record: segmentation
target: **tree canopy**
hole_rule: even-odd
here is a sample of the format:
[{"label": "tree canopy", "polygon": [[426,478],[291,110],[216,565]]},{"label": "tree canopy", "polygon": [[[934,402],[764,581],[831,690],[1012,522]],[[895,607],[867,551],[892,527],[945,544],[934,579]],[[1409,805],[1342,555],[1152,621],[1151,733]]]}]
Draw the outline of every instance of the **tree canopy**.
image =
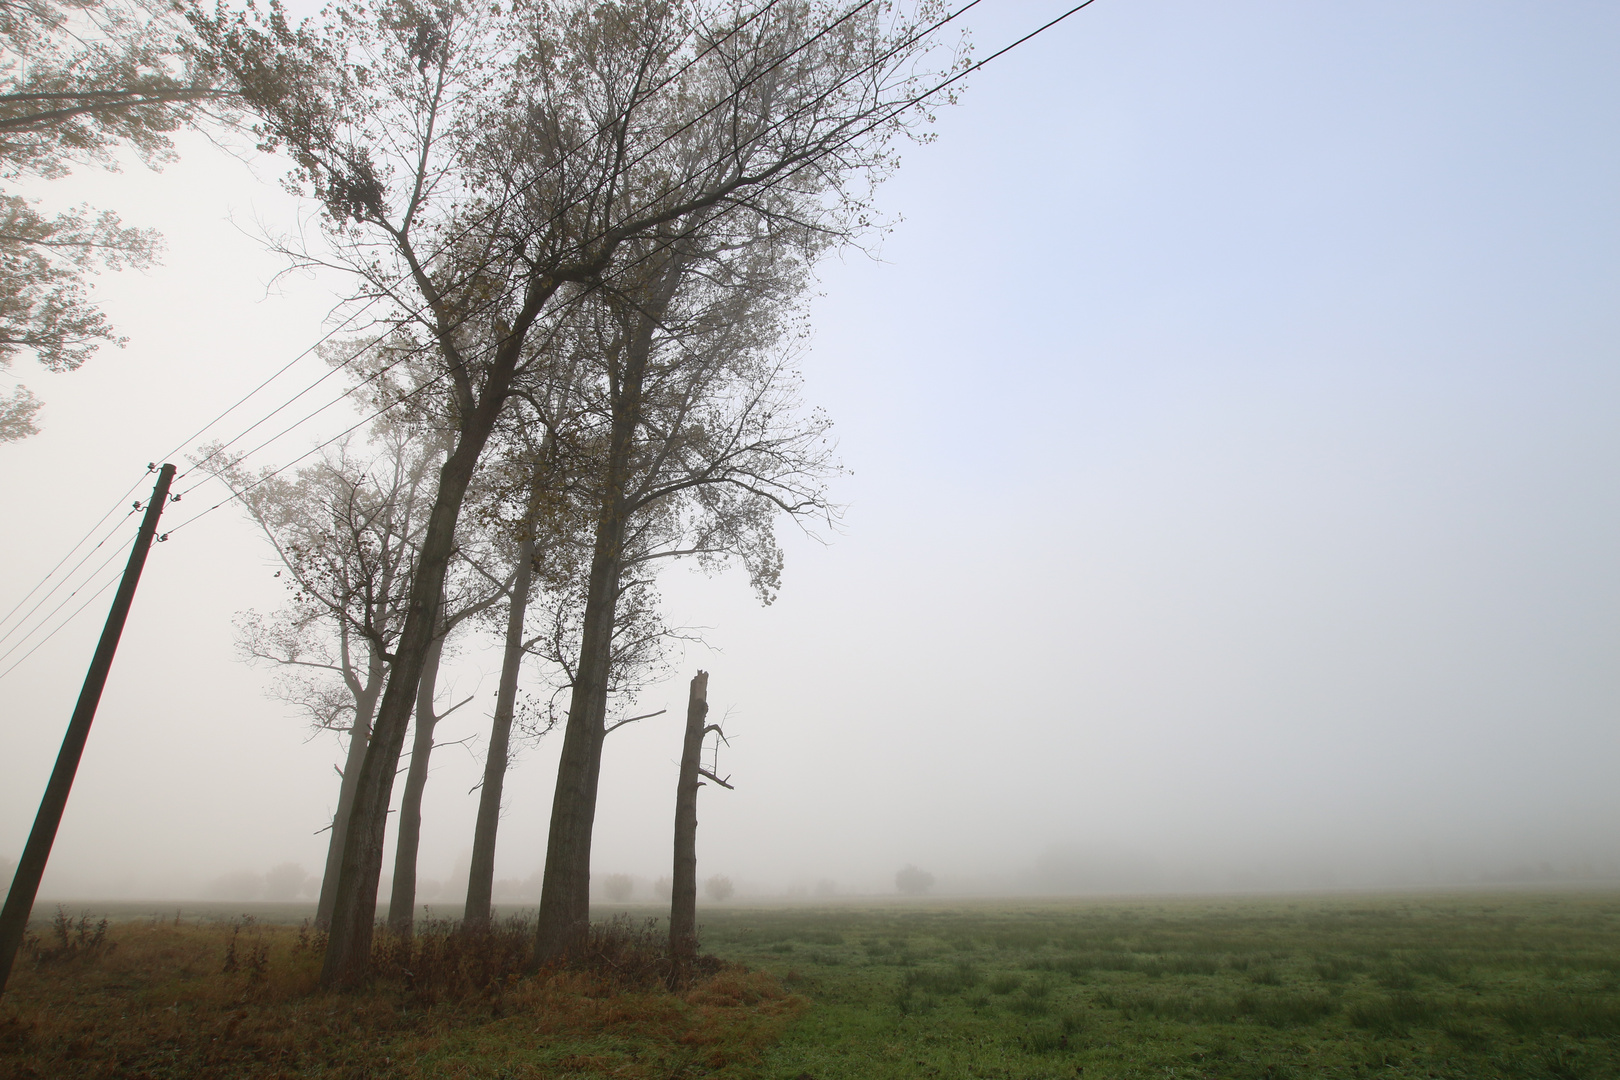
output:
[{"label": "tree canopy", "polygon": [[[52,212],[16,190],[21,182],[58,179],[84,163],[116,170],[119,150],[128,148],[153,169],[174,158],[173,132],[231,96],[213,86],[186,44],[183,25],[160,6],[140,0],[10,0],[0,5],[0,367],[9,367],[18,356],[31,354],[49,371],[75,370],[102,345],[125,343],[91,297],[90,277],[99,271],[151,266],[162,245],[154,230],[126,226],[115,212],[81,206]],[[24,384],[0,398],[0,443],[37,433],[36,415],[42,403]]]}]

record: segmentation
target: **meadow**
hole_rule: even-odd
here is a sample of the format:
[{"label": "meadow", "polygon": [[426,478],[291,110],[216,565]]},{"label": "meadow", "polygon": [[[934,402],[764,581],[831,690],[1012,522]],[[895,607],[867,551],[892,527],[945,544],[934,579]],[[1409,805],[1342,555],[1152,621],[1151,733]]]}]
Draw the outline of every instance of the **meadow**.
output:
[{"label": "meadow", "polygon": [[379,980],[368,994],[323,995],[313,989],[320,941],[299,927],[239,916],[154,914],[110,923],[78,915],[44,927],[0,1005],[0,1076],[625,1077],[899,1078],[1244,1077],[1620,1077],[1620,894],[1590,893],[1043,902],[943,902],[711,908],[701,911],[703,947],[714,959],[694,987],[674,995],[659,986],[655,913],[635,911],[598,935],[598,962],[538,979],[519,976],[527,937],[520,917],[477,947],[462,944],[446,923],[430,924],[411,952],[382,945]]},{"label": "meadow", "polygon": [[976,905],[809,911],[761,910],[708,915],[705,947],[776,975],[814,1006],[765,1057],[766,1075],[830,1080],[895,1077],[1508,1077],[1575,1078],[1620,1076],[1620,898],[1613,895],[1457,895]]}]

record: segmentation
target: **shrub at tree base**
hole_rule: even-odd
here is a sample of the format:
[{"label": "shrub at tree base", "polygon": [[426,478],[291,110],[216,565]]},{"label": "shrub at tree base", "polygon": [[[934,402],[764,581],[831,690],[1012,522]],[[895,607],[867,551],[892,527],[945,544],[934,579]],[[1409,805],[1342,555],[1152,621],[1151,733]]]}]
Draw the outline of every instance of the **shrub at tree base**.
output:
[{"label": "shrub at tree base", "polygon": [[568,969],[520,977],[533,935],[509,921],[481,935],[460,935],[449,923],[436,923],[408,942],[378,934],[379,978],[363,993],[328,994],[317,991],[321,936],[289,927],[253,926],[269,951],[264,975],[223,971],[233,926],[114,925],[107,936],[116,949],[18,966],[0,1008],[0,1076],[25,1078],[66,1076],[171,1078],[545,1076],[576,1071],[634,1078],[701,1072],[707,1075],[748,1075],[805,1001],[784,991],[777,978],[708,959],[691,990],[677,995],[663,991],[661,935],[623,920],[592,928],[590,952]]}]

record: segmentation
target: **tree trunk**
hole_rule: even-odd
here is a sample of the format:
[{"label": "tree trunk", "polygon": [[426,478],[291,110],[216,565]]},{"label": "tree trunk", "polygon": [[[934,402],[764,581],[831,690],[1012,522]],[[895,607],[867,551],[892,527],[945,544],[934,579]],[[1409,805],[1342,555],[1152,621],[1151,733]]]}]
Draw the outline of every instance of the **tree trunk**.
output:
[{"label": "tree trunk", "polygon": [[623,528],[605,520],[598,528],[597,550],[592,563],[580,653],[560,757],[546,854],[533,967],[559,962],[582,945],[588,932],[590,853],[605,714],[613,622],[616,609]]},{"label": "tree trunk", "polygon": [[559,962],[583,945],[588,931],[591,845],[612,657],[612,643],[623,562],[632,453],[641,417],[642,389],[656,325],[680,275],[680,260],[672,257],[658,293],[640,307],[624,350],[624,363],[613,402],[613,416],[584,613],[579,656],[559,764],[545,862],[533,968]]},{"label": "tree trunk", "polygon": [[531,534],[520,543],[513,578],[503,660],[474,835],[463,927],[469,930],[484,930],[490,925],[495,851],[504,779],[508,766],[509,745],[518,680],[524,652],[524,627],[532,580],[535,540]]},{"label": "tree trunk", "polygon": [[440,635],[430,644],[417,694],[415,731],[412,754],[398,817],[396,854],[387,926],[391,931],[402,936],[409,936],[413,931],[422,800],[425,789],[438,716],[434,709],[437,676],[446,636]]},{"label": "tree trunk", "polygon": [[[411,582],[410,601],[357,785],[334,904],[333,921],[319,983],[325,989],[358,984],[367,976],[391,789],[426,654],[437,624],[437,610],[455,543],[456,526],[479,458],[507,402],[529,330],[564,280],[552,274],[537,274],[528,280],[522,307],[500,341],[476,393],[463,362],[450,345],[450,328],[440,324],[442,351],[456,382],[460,421],[457,443],[440,472],[440,481]],[[622,236],[602,243],[590,265],[575,267],[571,280],[581,280],[606,268]]]},{"label": "tree trunk", "polygon": [[696,854],[697,804],[702,750],[708,707],[706,697],[708,674],[700,670],[690,682],[689,704],[677,790],[674,832],[673,884],[670,919],[670,951],[672,962],[669,987],[674,990],[688,983],[697,948],[695,910],[697,889]]},{"label": "tree trunk", "polygon": [[372,722],[381,690],[384,661],[373,646],[365,689],[356,702],[355,720],[340,783],[339,799],[333,821],[315,921],[318,929],[326,930],[330,928],[343,848],[351,814],[358,777],[370,735]]},{"label": "tree trunk", "polygon": [[454,546],[457,521],[479,457],[495,425],[509,387],[518,352],[514,346],[508,362],[491,371],[482,400],[465,414],[457,444],[440,473],[439,487],[413,575],[409,607],[357,783],[334,904],[332,924],[320,980],[324,989],[357,984],[368,974],[389,800],[427,651],[437,628],[439,603]]}]

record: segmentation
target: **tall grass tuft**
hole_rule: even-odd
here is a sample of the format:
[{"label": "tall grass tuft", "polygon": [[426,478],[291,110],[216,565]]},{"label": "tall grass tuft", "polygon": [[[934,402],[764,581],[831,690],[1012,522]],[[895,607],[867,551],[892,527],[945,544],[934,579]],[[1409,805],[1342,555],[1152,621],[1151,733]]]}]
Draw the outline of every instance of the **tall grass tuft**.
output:
[{"label": "tall grass tuft", "polygon": [[1397,992],[1380,998],[1355,1004],[1348,1009],[1348,1018],[1354,1026],[1382,1033],[1400,1033],[1412,1026],[1425,1024],[1434,1020],[1440,1013],[1438,1006],[1431,999],[1409,992]]},{"label": "tall grass tuft", "polygon": [[49,943],[36,935],[25,932],[20,950],[37,964],[42,965],[92,958],[111,952],[116,946],[107,942],[109,923],[105,917],[92,924],[88,915],[82,915],[76,920],[68,915],[64,907],[59,905],[51,923]]},{"label": "tall grass tuft", "polygon": [[975,966],[967,962],[960,962],[947,969],[916,969],[907,971],[901,976],[901,988],[927,991],[942,994],[957,994],[977,986],[982,980],[982,976]]}]

